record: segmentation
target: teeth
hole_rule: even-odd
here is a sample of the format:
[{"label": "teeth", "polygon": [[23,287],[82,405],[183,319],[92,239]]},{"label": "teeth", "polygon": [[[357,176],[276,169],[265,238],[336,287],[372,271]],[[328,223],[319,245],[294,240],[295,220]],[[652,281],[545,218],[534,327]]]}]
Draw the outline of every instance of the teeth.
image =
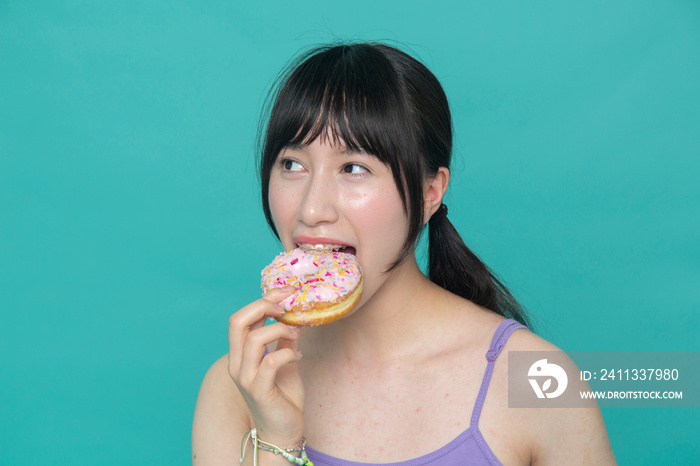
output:
[{"label": "teeth", "polygon": [[303,243],[299,243],[297,246],[302,249],[307,251],[316,252],[328,252],[341,250],[346,248],[346,245],[330,244],[317,244]]}]

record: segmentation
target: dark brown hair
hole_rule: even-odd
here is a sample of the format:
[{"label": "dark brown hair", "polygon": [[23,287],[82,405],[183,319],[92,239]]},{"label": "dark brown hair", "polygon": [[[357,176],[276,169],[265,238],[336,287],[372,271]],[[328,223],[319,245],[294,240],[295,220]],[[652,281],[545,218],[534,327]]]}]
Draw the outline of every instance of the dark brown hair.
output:
[{"label": "dark brown hair", "polygon": [[[414,244],[423,230],[423,181],[436,175],[439,167],[450,167],[452,148],[452,122],[447,98],[437,78],[419,61],[399,49],[380,43],[354,43],[318,47],[299,56],[279,78],[269,97],[260,126],[260,173],[263,209],[268,223],[274,234],[278,236],[271,214],[268,197],[270,173],[279,153],[287,146],[307,144],[328,134],[336,142],[342,141],[349,149],[361,149],[378,158],[391,168],[410,225],[401,253],[389,270],[394,268],[413,253]],[[482,261],[468,248],[447,218],[443,217],[429,223],[429,278],[438,285],[479,305],[526,324],[528,320],[522,307]]]}]

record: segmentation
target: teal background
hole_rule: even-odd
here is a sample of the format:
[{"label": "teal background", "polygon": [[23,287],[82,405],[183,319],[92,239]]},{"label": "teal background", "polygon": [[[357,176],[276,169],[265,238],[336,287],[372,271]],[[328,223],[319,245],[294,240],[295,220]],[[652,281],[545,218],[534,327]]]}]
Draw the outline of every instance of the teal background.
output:
[{"label": "teal background", "polygon": [[[456,155],[448,201],[450,217],[467,241],[504,279],[537,319],[539,333],[566,350],[700,350],[700,244],[697,239],[700,228],[700,4],[696,1],[472,1],[238,2],[234,1],[32,2],[0,0],[0,464],[189,464],[191,419],[199,384],[208,366],[226,351],[227,319],[232,312],[259,296],[259,271],[280,249],[268,231],[259,206],[253,147],[259,110],[268,84],[287,60],[301,48],[340,37],[396,41],[419,55],[443,83],[454,111]],[[603,412],[619,464],[698,464],[699,410],[607,409]]]}]

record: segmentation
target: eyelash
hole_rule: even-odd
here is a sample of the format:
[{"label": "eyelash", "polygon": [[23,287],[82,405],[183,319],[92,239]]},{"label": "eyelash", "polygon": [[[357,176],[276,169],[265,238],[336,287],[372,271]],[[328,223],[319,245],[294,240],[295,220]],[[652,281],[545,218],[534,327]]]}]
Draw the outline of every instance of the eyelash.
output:
[{"label": "eyelash", "polygon": [[[343,173],[347,174],[353,177],[361,177],[370,172],[368,168],[363,165],[355,163],[350,163],[343,166]],[[352,171],[352,167],[359,167],[362,171],[359,173],[354,173],[346,171],[347,168],[350,168]]]},{"label": "eyelash", "polygon": [[299,165],[301,165],[300,163],[294,160],[290,159],[282,159],[280,162],[281,167],[283,171],[288,172],[296,172],[299,170],[292,170],[288,168],[287,169],[287,164],[291,164],[295,163]]},{"label": "eyelash", "polygon": [[[358,178],[364,176],[371,171],[365,166],[361,164],[355,163],[349,163],[344,165],[341,170],[343,173],[352,177],[356,177]],[[280,164],[283,171],[289,173],[294,173],[300,170],[292,170],[288,168],[288,164],[295,164],[302,165],[294,159],[285,158],[280,160]],[[359,167],[362,171],[359,173],[352,173],[352,167]],[[346,171],[349,167],[351,171]]]}]

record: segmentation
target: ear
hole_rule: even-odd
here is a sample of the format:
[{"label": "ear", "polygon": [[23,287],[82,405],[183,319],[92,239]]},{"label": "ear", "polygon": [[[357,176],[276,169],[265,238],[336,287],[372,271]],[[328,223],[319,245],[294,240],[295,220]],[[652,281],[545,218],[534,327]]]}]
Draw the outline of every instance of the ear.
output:
[{"label": "ear", "polygon": [[424,213],[423,224],[427,223],[431,217],[440,206],[447,188],[449,184],[450,172],[447,167],[439,167],[437,172],[434,177],[428,180],[424,184]]}]

